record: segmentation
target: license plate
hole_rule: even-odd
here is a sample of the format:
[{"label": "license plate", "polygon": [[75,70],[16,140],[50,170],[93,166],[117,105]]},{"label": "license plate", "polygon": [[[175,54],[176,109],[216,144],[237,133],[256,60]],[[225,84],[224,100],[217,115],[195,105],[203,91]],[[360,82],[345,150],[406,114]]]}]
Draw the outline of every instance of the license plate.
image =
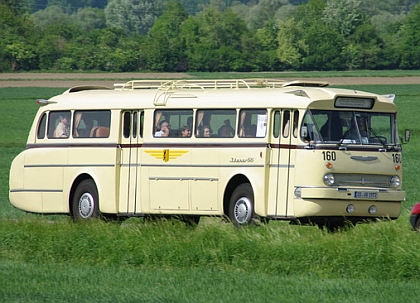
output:
[{"label": "license plate", "polygon": [[356,198],[363,199],[377,199],[378,197],[378,193],[376,192],[361,191],[357,191],[354,193],[354,197]]}]

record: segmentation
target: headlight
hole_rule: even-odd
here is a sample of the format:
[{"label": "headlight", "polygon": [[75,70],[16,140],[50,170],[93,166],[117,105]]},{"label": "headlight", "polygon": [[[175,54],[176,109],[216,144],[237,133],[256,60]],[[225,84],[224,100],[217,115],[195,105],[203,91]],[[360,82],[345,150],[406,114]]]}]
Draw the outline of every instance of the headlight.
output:
[{"label": "headlight", "polygon": [[302,188],[298,187],[296,188],[294,193],[296,198],[301,198],[301,189]]},{"label": "headlight", "polygon": [[328,173],[330,174],[325,174],[323,178],[324,183],[328,186],[332,186],[334,183],[335,182],[333,174],[332,174]]},{"label": "headlight", "polygon": [[401,184],[399,176],[392,176],[389,181],[390,182],[390,186],[393,188],[398,188],[400,185]]}]

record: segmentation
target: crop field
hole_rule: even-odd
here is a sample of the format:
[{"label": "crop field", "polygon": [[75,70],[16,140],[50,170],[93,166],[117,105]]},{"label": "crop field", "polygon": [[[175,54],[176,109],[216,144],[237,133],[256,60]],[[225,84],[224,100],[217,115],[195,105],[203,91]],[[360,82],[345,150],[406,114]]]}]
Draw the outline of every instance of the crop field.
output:
[{"label": "crop field", "polygon": [[271,222],[265,225],[237,229],[218,218],[204,218],[195,228],[174,220],[146,221],[141,218],[132,218],[122,222],[91,221],[74,223],[66,216],[47,216],[28,214],[13,208],[8,201],[8,184],[10,163],[17,154],[24,149],[28,133],[38,106],[34,100],[59,94],[69,87],[63,81],[63,86],[55,84],[50,87],[0,87],[0,302],[230,302],[335,302],[418,302],[420,297],[420,233],[412,231],[408,221],[410,209],[420,198],[418,178],[420,172],[420,84],[352,84],[351,88],[382,94],[396,94],[396,103],[399,109],[399,132],[402,137],[406,128],[411,131],[411,141],[403,146],[404,187],[407,195],[400,218],[394,221],[380,221],[369,224],[359,224],[353,228],[332,233],[314,227],[289,225],[285,222]]}]

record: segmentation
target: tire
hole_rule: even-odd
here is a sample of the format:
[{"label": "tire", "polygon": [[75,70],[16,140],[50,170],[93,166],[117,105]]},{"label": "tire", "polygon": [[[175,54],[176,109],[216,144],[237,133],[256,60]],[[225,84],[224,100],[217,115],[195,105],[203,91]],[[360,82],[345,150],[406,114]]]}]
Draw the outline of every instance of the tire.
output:
[{"label": "tire", "polygon": [[99,201],[98,192],[95,184],[92,179],[88,179],[82,181],[77,187],[74,194],[71,207],[72,213],[71,211],[72,216],[75,221],[80,220],[84,220],[99,217]]},{"label": "tire", "polygon": [[229,213],[228,215],[230,220],[235,226],[239,226],[248,225],[252,224],[255,216],[254,209],[254,197],[252,189],[250,183],[245,183],[238,186],[234,191],[231,197],[229,205]]},{"label": "tire", "polygon": [[413,230],[418,231],[420,231],[420,216],[416,216],[416,217],[413,224]]}]

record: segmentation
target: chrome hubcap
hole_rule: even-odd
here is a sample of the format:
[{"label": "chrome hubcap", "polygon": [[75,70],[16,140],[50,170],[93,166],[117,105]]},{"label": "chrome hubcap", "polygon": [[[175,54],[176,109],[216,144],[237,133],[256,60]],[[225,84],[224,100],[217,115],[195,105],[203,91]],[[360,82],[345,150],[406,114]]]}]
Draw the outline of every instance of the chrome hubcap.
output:
[{"label": "chrome hubcap", "polygon": [[234,208],[234,212],[235,220],[240,224],[248,223],[251,217],[251,201],[246,197],[241,197],[236,203]]},{"label": "chrome hubcap", "polygon": [[80,197],[79,202],[79,213],[82,218],[87,218],[91,217],[94,211],[94,200],[93,196],[89,193],[85,193]]}]

